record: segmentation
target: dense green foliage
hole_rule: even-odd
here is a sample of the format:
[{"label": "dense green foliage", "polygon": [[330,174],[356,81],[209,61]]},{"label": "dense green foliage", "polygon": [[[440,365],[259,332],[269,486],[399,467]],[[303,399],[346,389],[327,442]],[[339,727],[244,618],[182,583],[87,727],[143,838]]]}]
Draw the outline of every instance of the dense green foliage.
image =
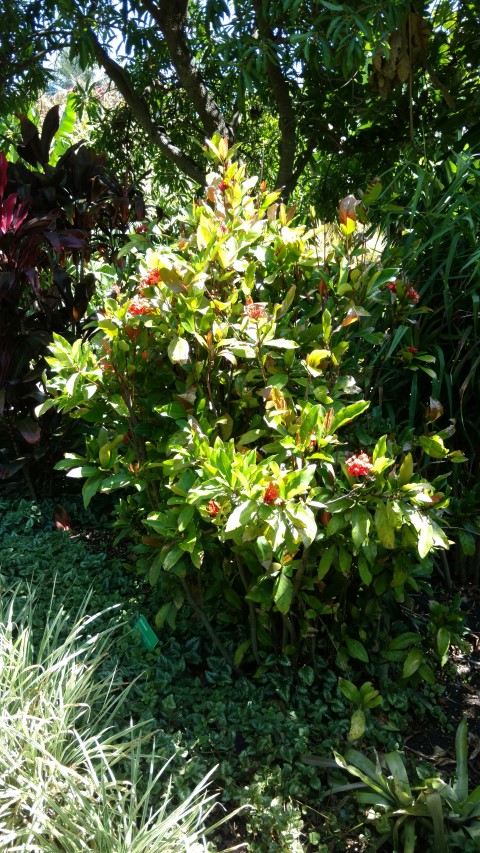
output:
[{"label": "dense green foliage", "polygon": [[[361,815],[355,814],[350,792],[332,795],[331,789],[347,782],[338,769],[319,766],[318,757],[332,758],[332,748],[342,754],[347,749],[351,703],[339,687],[337,674],[318,659],[318,677],[308,665],[295,673],[288,658],[269,659],[254,679],[233,669],[212,651],[209,639],[199,622],[180,612],[175,635],[165,626],[158,634],[160,641],[152,651],[146,649],[134,627],[140,613],[152,624],[158,604],[155,593],[149,592],[121,563],[101,550],[112,539],[106,498],[96,498],[95,511],[82,509],[81,500],[65,497],[62,509],[47,501],[38,504],[11,498],[0,501],[0,573],[3,591],[20,584],[16,599],[21,603],[33,593],[36,601],[30,616],[36,650],[46,627],[57,617],[60,648],[72,627],[87,590],[91,589],[87,610],[89,616],[114,608],[84,627],[86,634],[110,631],[108,654],[90,680],[92,694],[115,673],[113,684],[130,688],[124,703],[115,698],[114,734],[142,721],[142,731],[154,731],[159,767],[173,755],[166,773],[173,775],[172,806],[181,802],[215,764],[219,765],[209,788],[222,790],[221,799],[229,812],[241,804],[250,806],[240,814],[225,840],[212,841],[212,849],[221,851],[231,843],[248,840],[252,853],[301,853],[305,850],[344,852],[350,838],[361,832],[367,849],[373,841]],[[398,749],[412,710],[417,720],[445,720],[439,704],[440,688],[404,686],[384,678],[382,682],[383,707],[365,710],[367,725],[361,748],[370,743],[387,752]],[[233,651],[230,625],[220,629],[223,642]],[[130,768],[121,763],[117,766],[130,778]],[[80,714],[80,709],[65,709],[65,714]],[[95,647],[89,646],[89,655],[96,659]]]},{"label": "dense green foliage", "polygon": [[[76,849],[74,804],[81,818],[78,837],[94,836],[98,849],[117,850],[164,826],[140,816],[129,782],[143,775],[149,796],[164,786],[149,773],[133,729],[129,764],[113,775],[103,747],[82,764],[96,726],[95,708],[75,751],[63,730],[88,721],[76,707],[80,688],[92,697],[128,685],[127,703],[107,700],[116,744],[132,718],[156,729],[156,752],[172,758],[172,808],[185,800],[214,764],[225,807],[250,806],[207,846],[213,851],[248,838],[254,853],[310,853],[393,844],[393,849],[477,850],[478,790],[468,793],[466,723],[458,729],[456,781],[406,761],[398,753],[409,712],[439,718],[438,683],[447,677],[451,649],[466,649],[461,595],[466,580],[480,581],[479,382],[480,97],[478,63],[480,32],[474,0],[384,4],[246,0],[132,0],[87,4],[79,0],[6,0],[0,11],[0,57],[5,72],[0,111],[0,380],[0,479],[25,475],[32,495],[56,468],[80,479],[86,511],[69,507],[94,538],[112,542],[111,520],[98,532],[91,513],[109,506],[124,563],[94,552],[72,530],[67,511],[57,506],[53,526],[37,506],[1,504],[0,574],[5,588],[18,578],[31,580],[38,605],[18,643],[8,614],[1,620],[3,661],[29,699],[16,718],[22,731],[49,703],[66,709],[66,717],[47,716],[59,737],[49,752],[49,769],[63,767],[63,744],[81,769],[68,798],[69,771],[37,779],[39,747],[33,736],[24,742],[16,797],[26,804],[7,819],[26,849],[53,849],[64,826],[66,848]],[[113,657],[98,664],[92,644],[93,681],[64,679],[65,624],[74,617],[94,579],[89,614],[118,603],[127,623],[103,635]],[[10,664],[39,641],[46,622],[53,679],[46,658],[41,691],[30,668]],[[366,784],[357,801],[370,809],[368,829],[339,766]],[[21,741],[7,725],[5,754],[10,765]],[[138,632],[137,616],[144,616],[153,647]],[[355,842],[345,826],[352,821],[363,833]],[[54,576],[65,610],[50,596]],[[369,762],[370,745],[387,754]],[[51,97],[66,103],[61,119]],[[69,703],[61,691],[78,689]],[[193,807],[194,834],[201,814]]]},{"label": "dense green foliage", "polygon": [[[180,238],[172,245],[146,249],[147,270],[132,297],[108,299],[89,342],[55,337],[48,362],[54,373],[48,387],[53,395],[38,412],[54,407],[86,421],[92,430],[84,454],[70,453],[56,466],[86,480],[82,492],[87,506],[97,492],[121,491],[116,527],[137,540],[138,568],[153,586],[160,582],[163,600],[156,624],[175,626],[176,613],[185,603],[202,619],[220,653],[229,659],[211,621],[250,626],[233,656],[237,666],[247,654],[259,664],[271,649],[314,664],[319,648],[345,670],[371,659],[363,641],[375,629],[384,667],[400,668],[403,678],[434,680],[430,647],[445,663],[451,628],[443,613],[425,647],[401,615],[411,604],[411,593],[428,588],[434,550],[448,548],[444,511],[447,506],[449,463],[465,461],[461,453],[448,450],[432,416],[420,437],[408,428],[382,435],[383,423],[374,415],[359,417],[369,409],[371,350],[394,346],[402,330],[402,357],[397,371],[430,363],[403,335],[418,310],[418,293],[392,269],[383,269],[370,257],[361,234],[357,242],[353,217],[344,216],[342,239],[329,245],[324,227],[297,226],[275,195],[263,189],[253,196],[255,179],[245,179],[245,169],[231,162],[224,139],[209,145],[218,170],[210,173],[205,203],[196,204],[182,222]],[[431,484],[427,478],[429,458],[445,462]],[[361,706],[356,719],[365,724]]]},{"label": "dense green foliage", "polygon": [[419,2],[413,7],[405,0],[387,4],[283,1],[265,4],[252,0],[193,2],[182,0],[133,0],[120,4],[102,0],[93,6],[76,0],[43,2],[10,0],[0,19],[0,31],[15,32],[15,39],[2,39],[6,77],[3,92],[6,110],[24,106],[54,72],[45,59],[66,48],[85,70],[97,63],[121,95],[124,101],[105,115],[97,132],[115,160],[129,166],[134,158],[138,172],[147,152],[165,196],[180,189],[179,179],[203,183],[205,169],[198,148],[217,131],[242,144],[242,152],[255,171],[289,194],[304,174],[321,212],[336,205],[339,181],[359,186],[374,164],[377,171],[391,165],[406,148],[418,156],[430,142],[431,129],[435,126],[435,144],[445,152],[465,131],[469,140],[478,138],[479,109],[477,54],[479,41],[475,3]]}]

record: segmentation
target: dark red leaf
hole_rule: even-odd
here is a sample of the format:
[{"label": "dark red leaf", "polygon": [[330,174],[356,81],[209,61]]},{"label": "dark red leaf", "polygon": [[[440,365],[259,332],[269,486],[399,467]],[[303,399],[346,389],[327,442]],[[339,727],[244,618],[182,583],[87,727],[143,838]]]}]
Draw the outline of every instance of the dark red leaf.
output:
[{"label": "dark red leaf", "polygon": [[2,198],[7,184],[7,161],[4,152],[0,152],[0,199]]},{"label": "dark red leaf", "polygon": [[27,416],[16,423],[16,427],[26,442],[33,445],[38,444],[41,438],[41,431],[38,422],[32,418]]}]

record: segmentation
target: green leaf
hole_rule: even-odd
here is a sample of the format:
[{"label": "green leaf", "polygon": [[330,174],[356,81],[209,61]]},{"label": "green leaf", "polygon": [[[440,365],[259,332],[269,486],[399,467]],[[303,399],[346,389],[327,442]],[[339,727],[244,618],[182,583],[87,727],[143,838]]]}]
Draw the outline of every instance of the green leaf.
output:
[{"label": "green leaf", "polygon": [[438,459],[445,459],[448,455],[448,451],[445,447],[442,438],[437,435],[432,436],[419,436],[419,444],[426,453],[433,458]]},{"label": "green leaf", "polygon": [[331,357],[331,351],[327,349],[315,349],[309,353],[306,357],[306,364],[314,369],[318,369],[321,363],[326,359]]},{"label": "green leaf", "polygon": [[56,402],[54,398],[48,398],[44,403],[39,406],[35,408],[35,416],[38,418],[54,406],[55,406]]},{"label": "green leaf", "polygon": [[403,650],[407,648],[412,645],[416,645],[421,642],[421,638],[418,634],[411,632],[403,632],[403,633],[395,637],[390,641],[389,646],[389,650]]},{"label": "green leaf", "polygon": [[332,328],[331,315],[328,309],[327,308],[323,311],[322,320],[322,330],[324,343],[328,345],[329,340],[331,335]]},{"label": "green leaf", "polygon": [[386,549],[393,549],[395,546],[395,533],[391,518],[384,504],[379,504],[376,509],[375,514],[375,525],[380,542]]},{"label": "green leaf", "polygon": [[194,507],[188,505],[183,507],[178,517],[178,528],[179,532],[183,532],[188,526],[193,518],[195,511]]},{"label": "green leaf", "polygon": [[358,557],[358,571],[363,584],[367,586],[372,582],[372,575],[367,561],[364,555],[360,554]]},{"label": "green leaf", "polygon": [[457,728],[455,743],[456,749],[457,773],[457,778],[454,789],[460,803],[466,802],[468,795],[468,726],[467,719],[465,716]]},{"label": "green leaf", "polygon": [[351,741],[357,740],[362,737],[365,731],[366,726],[366,722],[365,715],[362,709],[357,708],[352,715],[350,723],[350,727],[348,735],[348,740]]},{"label": "green leaf", "polygon": [[[425,795],[425,802],[433,825],[434,837],[433,841],[434,849],[440,853],[448,853],[448,848],[445,835],[444,814],[444,808],[441,795],[438,791],[428,791]],[[413,837],[413,846],[416,843]],[[410,847],[414,851],[414,846]]]},{"label": "green leaf", "polygon": [[370,403],[367,401],[359,401],[349,405],[340,410],[333,418],[328,433],[333,434],[343,425],[350,422],[364,412],[369,407]]},{"label": "green leaf", "polygon": [[372,458],[372,462],[375,463],[379,459],[386,456],[386,452],[387,446],[386,444],[387,440],[387,435],[383,435],[377,442],[373,451]]},{"label": "green leaf", "polygon": [[475,555],[476,551],[476,545],[475,538],[471,534],[464,530],[458,530],[458,536],[459,540],[464,556],[471,556]]},{"label": "green leaf", "polygon": [[340,677],[338,680],[338,686],[340,690],[347,699],[356,705],[361,705],[361,695],[358,689],[351,681],[344,679]]},{"label": "green leaf", "polygon": [[447,652],[449,647],[451,638],[449,629],[445,626],[441,626],[437,633],[437,647],[439,655],[443,659]]},{"label": "green leaf", "polygon": [[252,500],[247,500],[234,509],[228,518],[224,529],[227,534],[247,524],[254,518],[257,512],[258,506],[256,502]]},{"label": "green leaf", "polygon": [[98,492],[101,487],[104,477],[100,474],[96,474],[96,475],[89,477],[84,484],[82,488],[83,501],[86,509],[94,495]]},{"label": "green leaf", "polygon": [[239,645],[236,650],[234,654],[233,663],[235,667],[239,666],[244,657],[246,653],[249,649],[251,645],[251,640],[246,640]]},{"label": "green leaf", "polygon": [[360,641],[347,637],[345,640],[345,644],[347,648],[349,655],[354,658],[367,663],[369,662],[369,657],[367,652],[364,646]]},{"label": "green leaf", "polygon": [[273,593],[274,602],[281,613],[285,615],[289,610],[292,602],[293,592],[293,585],[282,569],[275,581]]},{"label": "green leaf", "polygon": [[336,553],[336,546],[332,545],[326,549],[322,555],[318,568],[318,580],[322,580],[328,572],[331,566]]},{"label": "green leaf", "polygon": [[148,578],[149,583],[153,588],[157,583],[159,578],[162,570],[163,560],[159,552],[155,557],[150,567]]},{"label": "green leaf", "polygon": [[182,338],[175,337],[170,343],[167,350],[168,355],[172,363],[177,363],[184,364],[188,362],[190,353],[188,341]]},{"label": "green leaf", "polygon": [[339,561],[339,566],[341,573],[347,576],[350,570],[352,561],[352,556],[350,552],[341,544],[338,551]]},{"label": "green leaf", "polygon": [[398,484],[400,488],[410,482],[413,475],[413,458],[411,453],[407,453],[400,467],[398,475]]},{"label": "green leaf", "polygon": [[300,504],[295,505],[287,508],[287,514],[293,521],[301,539],[305,547],[308,547],[315,539],[317,531],[317,527],[314,514],[309,508]]},{"label": "green leaf", "polygon": [[433,686],[436,684],[436,680],[434,672],[430,666],[424,663],[422,663],[418,669],[418,673],[420,676],[428,685]]},{"label": "green leaf", "polygon": [[292,304],[295,297],[296,291],[296,285],[292,285],[289,289],[283,301],[278,310],[276,315],[277,319],[281,318],[289,309]]},{"label": "green leaf", "polygon": [[184,553],[180,547],[174,545],[167,553],[163,561],[163,567],[165,571],[170,571],[178,562]]},{"label": "green leaf", "polygon": [[356,506],[351,512],[352,540],[356,548],[358,548],[363,544],[367,537],[370,524],[370,515],[364,506]]},{"label": "green leaf", "polygon": [[241,436],[236,442],[236,446],[244,446],[249,444],[257,440],[268,433],[264,430],[258,428],[249,430]]},{"label": "green leaf", "polygon": [[410,678],[418,669],[424,661],[424,655],[422,651],[415,647],[410,650],[404,662],[402,677],[405,678]]},{"label": "green leaf", "polygon": [[285,339],[275,339],[265,342],[264,346],[269,347],[292,350],[298,348],[299,345],[294,341],[290,339]]},{"label": "green leaf", "polygon": [[434,544],[433,528],[428,518],[422,516],[422,522],[420,526],[417,548],[420,558],[424,559],[433,548]]}]

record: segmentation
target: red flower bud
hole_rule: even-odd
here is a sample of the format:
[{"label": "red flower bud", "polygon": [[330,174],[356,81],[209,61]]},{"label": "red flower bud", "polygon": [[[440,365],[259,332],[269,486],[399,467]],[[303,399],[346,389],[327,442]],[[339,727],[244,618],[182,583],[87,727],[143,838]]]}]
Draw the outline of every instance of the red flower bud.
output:
[{"label": "red flower bud", "polygon": [[218,513],[220,510],[220,505],[214,500],[210,500],[206,507],[206,510],[210,516],[215,517]]},{"label": "red flower bud", "polygon": [[270,482],[267,487],[264,494],[263,500],[265,504],[270,505],[275,503],[279,496],[279,490],[277,485],[272,482]]}]

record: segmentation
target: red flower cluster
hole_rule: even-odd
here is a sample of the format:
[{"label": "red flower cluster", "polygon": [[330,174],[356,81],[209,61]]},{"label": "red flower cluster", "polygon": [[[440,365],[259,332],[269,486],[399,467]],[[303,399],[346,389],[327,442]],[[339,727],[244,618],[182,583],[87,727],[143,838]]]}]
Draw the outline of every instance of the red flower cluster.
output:
[{"label": "red flower cluster", "polygon": [[[420,297],[418,292],[411,286],[409,286],[406,292],[406,298],[411,300],[416,303],[418,302]],[[386,287],[389,291],[395,294],[397,293],[397,281],[386,282]]]},{"label": "red flower cluster", "polygon": [[215,517],[218,513],[220,510],[220,505],[214,500],[210,500],[206,507],[206,511],[208,512],[210,516]]},{"label": "red flower cluster", "polygon": [[225,192],[227,190],[228,186],[228,185],[225,181],[221,181],[218,186],[218,188],[221,192]]},{"label": "red flower cluster", "polygon": [[144,224],[139,224],[135,229],[135,233],[138,234],[142,234],[147,232],[148,230],[148,226]]},{"label": "red flower cluster", "polygon": [[152,269],[143,277],[141,282],[142,286],[150,286],[155,285],[161,282],[160,270],[156,269]]},{"label": "red flower cluster", "polygon": [[356,455],[352,456],[346,460],[346,464],[349,475],[354,476],[364,476],[368,474],[372,471],[373,467],[370,457],[363,451]]},{"label": "red flower cluster", "polygon": [[264,305],[260,303],[253,303],[251,297],[247,297],[246,304],[244,310],[244,314],[251,319],[255,320],[266,317],[268,316]]},{"label": "red flower cluster", "polygon": [[139,296],[135,296],[130,305],[128,309],[128,313],[132,315],[145,315],[153,313],[153,308],[149,301]]},{"label": "red flower cluster", "polygon": [[416,355],[418,352],[418,348],[417,348],[413,346],[407,346],[406,348],[406,352],[407,351],[413,355]]},{"label": "red flower cluster", "polygon": [[275,503],[279,496],[279,490],[277,485],[272,482],[270,482],[267,487],[264,494],[263,500],[265,504],[270,505]]}]

